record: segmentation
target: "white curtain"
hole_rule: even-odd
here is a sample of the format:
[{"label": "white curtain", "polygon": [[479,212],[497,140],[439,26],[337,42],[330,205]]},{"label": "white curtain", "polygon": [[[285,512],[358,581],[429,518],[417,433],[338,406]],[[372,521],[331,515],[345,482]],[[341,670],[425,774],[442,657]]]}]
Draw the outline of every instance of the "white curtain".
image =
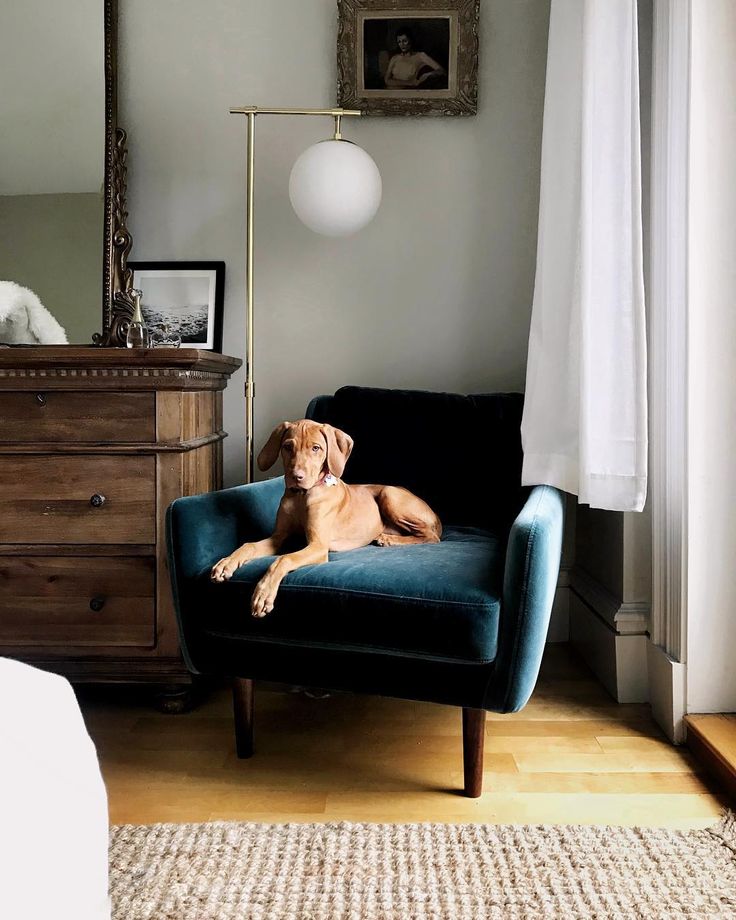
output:
[{"label": "white curtain", "polygon": [[642,255],[641,180],[636,0],[552,0],[544,109],[538,249],[522,434],[524,449],[523,484],[552,484],[594,507],[613,510],[642,510],[647,493],[647,450],[646,339]]}]

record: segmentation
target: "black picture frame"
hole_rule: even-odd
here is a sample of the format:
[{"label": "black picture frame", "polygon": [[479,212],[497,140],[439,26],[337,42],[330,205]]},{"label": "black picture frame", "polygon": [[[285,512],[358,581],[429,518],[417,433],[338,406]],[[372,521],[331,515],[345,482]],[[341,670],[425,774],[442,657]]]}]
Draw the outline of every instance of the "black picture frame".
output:
[{"label": "black picture frame", "polygon": [[[183,336],[181,346],[222,352],[224,304],[225,261],[132,261],[127,263],[132,272],[132,287],[143,291],[142,303],[144,318],[149,326],[156,325],[156,312],[160,315],[159,322],[165,322]],[[181,304],[181,310],[185,319],[177,324],[176,312],[178,308],[175,302],[181,291],[190,290],[195,297],[204,291],[204,281],[207,286],[207,302],[206,335],[202,336],[199,326],[201,319],[201,304]],[[172,278],[168,299],[163,303],[153,302],[156,297],[167,297],[166,278]]]}]

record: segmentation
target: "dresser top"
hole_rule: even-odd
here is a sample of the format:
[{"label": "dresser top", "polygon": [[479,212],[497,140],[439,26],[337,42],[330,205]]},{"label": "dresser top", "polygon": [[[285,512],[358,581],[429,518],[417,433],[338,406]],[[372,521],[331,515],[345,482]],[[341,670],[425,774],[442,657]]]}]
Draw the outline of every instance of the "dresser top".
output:
[{"label": "dresser top", "polygon": [[105,368],[112,369],[128,369],[140,371],[147,369],[175,369],[183,371],[207,371],[228,376],[240,367],[242,363],[240,359],[205,350],[193,348],[164,348],[144,349],[108,348],[74,345],[70,346],[37,346],[0,348],[0,371],[28,369],[40,370]]}]

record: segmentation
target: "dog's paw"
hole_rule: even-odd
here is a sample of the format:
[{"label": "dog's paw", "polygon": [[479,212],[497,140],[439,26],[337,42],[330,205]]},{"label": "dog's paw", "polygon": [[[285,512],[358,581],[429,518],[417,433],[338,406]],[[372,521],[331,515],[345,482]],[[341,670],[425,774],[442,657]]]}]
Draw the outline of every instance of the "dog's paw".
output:
[{"label": "dog's paw", "polygon": [[222,582],[229,579],[238,567],[232,556],[228,556],[218,561],[212,568],[210,576],[211,580],[217,582]]},{"label": "dog's paw", "polygon": [[225,557],[217,562],[212,568],[210,578],[216,582],[222,582],[230,579],[237,569],[253,558],[253,551],[248,547],[242,547],[229,556]]},{"label": "dog's paw", "polygon": [[251,613],[253,617],[258,618],[265,617],[268,613],[272,612],[274,608],[278,585],[274,586],[269,579],[264,578],[255,587],[251,602]]},{"label": "dog's paw", "polygon": [[380,546],[389,546],[394,545],[392,535],[385,533],[381,533],[374,542],[375,545]]}]

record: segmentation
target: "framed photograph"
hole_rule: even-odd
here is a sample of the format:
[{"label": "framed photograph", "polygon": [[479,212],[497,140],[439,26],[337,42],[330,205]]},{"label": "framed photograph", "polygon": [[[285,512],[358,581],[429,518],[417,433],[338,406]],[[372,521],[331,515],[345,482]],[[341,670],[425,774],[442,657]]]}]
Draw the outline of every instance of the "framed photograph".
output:
[{"label": "framed photograph", "polygon": [[224,294],[225,263],[217,261],[173,262],[131,262],[127,265],[133,272],[133,287],[142,291],[142,312],[150,332],[162,326],[181,337],[181,346],[221,352]]},{"label": "framed photograph", "polygon": [[400,115],[475,115],[477,110],[478,34],[480,0],[338,0],[338,104],[345,108],[358,108],[369,114]]}]

